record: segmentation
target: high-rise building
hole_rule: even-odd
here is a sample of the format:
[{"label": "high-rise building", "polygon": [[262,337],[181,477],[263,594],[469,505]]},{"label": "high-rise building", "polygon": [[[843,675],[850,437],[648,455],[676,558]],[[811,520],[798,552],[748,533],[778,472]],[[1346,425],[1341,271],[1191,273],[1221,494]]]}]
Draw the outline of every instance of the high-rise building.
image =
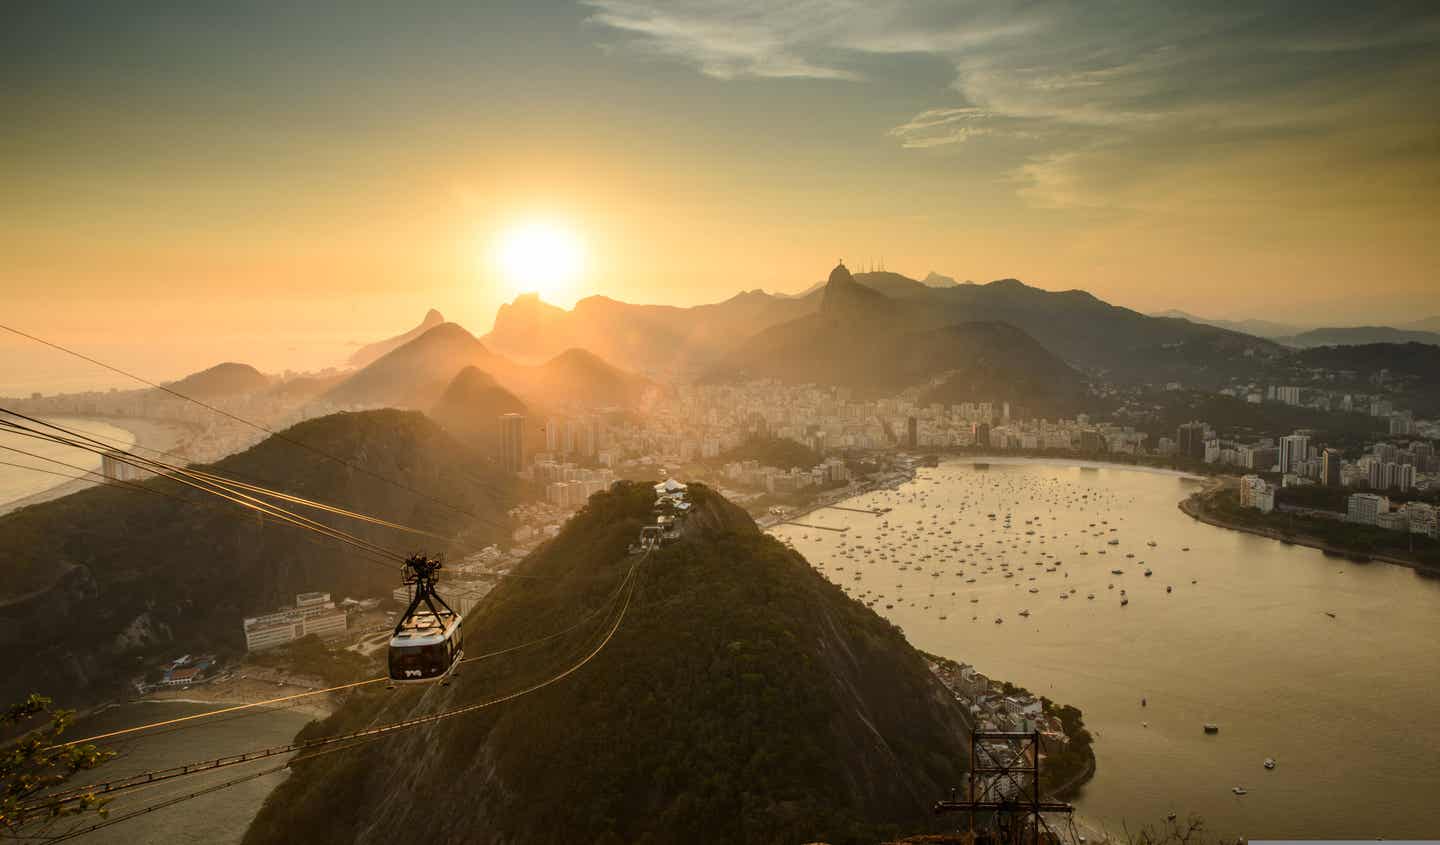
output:
[{"label": "high-rise building", "polygon": [[918,448],[918,419],[911,415],[907,420],[906,448],[914,450]]},{"label": "high-rise building", "polygon": [[1415,467],[1411,465],[1392,465],[1396,467],[1394,486],[1401,492],[1408,492],[1414,487],[1415,479]]},{"label": "high-rise building", "polygon": [[1342,483],[1342,457],[1339,450],[1327,448],[1322,454],[1321,483],[1326,486],[1339,487]]},{"label": "high-rise building", "polygon": [[972,432],[974,445],[978,447],[985,448],[990,446],[990,425],[985,422],[977,422],[972,425]]},{"label": "high-rise building", "polygon": [[1190,422],[1179,426],[1177,432],[1177,452],[1181,457],[1199,461],[1204,459],[1205,454],[1206,426],[1199,422]]},{"label": "high-rise building", "polygon": [[506,413],[499,418],[501,448],[500,453],[502,467],[508,472],[517,473],[524,467],[523,437],[525,416],[515,413]]},{"label": "high-rise building", "polygon": [[1361,524],[1376,525],[1378,515],[1389,512],[1389,501],[1387,497],[1380,495],[1365,493],[1351,494],[1347,501],[1347,521]]},{"label": "high-rise building", "polygon": [[551,416],[547,419],[545,428],[546,438],[546,451],[552,454],[560,453],[562,449],[563,433],[563,423],[560,418]]},{"label": "high-rise building", "polygon": [[1280,438],[1279,470],[1281,474],[1296,472],[1296,465],[1308,458],[1309,436],[1296,434]]}]

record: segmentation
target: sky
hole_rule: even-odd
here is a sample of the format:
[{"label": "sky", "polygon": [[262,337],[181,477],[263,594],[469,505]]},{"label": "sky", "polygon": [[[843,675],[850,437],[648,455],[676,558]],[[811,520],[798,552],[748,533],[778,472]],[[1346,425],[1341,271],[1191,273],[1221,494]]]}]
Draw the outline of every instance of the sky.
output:
[{"label": "sky", "polygon": [[480,334],[521,285],[498,270],[493,255],[505,231],[536,223],[569,232],[584,252],[576,275],[547,293],[566,307],[585,294],[681,305],[717,301],[746,288],[797,292],[824,277],[834,262],[982,281],[1011,277],[1052,290],[1080,288],[1128,308],[1314,324],[1395,323],[1440,313],[1440,108],[1440,6],[1431,3],[964,0],[725,0],[530,0],[512,3],[21,2],[0,8],[0,321],[63,340],[85,339],[141,362],[162,357],[155,347],[259,343],[274,360],[280,337],[318,353],[409,328],[432,305]]}]

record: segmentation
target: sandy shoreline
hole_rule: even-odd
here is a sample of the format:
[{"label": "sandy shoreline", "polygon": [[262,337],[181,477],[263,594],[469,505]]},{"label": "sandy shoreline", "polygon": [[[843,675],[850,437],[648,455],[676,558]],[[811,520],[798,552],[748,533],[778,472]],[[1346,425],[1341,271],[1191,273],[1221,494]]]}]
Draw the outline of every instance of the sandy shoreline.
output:
[{"label": "sandy shoreline", "polygon": [[306,714],[316,719],[323,719],[333,714],[339,705],[339,693],[308,695],[286,701],[275,700],[324,688],[325,684],[318,679],[288,678],[282,681],[254,677],[254,673],[247,669],[248,678],[232,677],[184,688],[153,691],[140,698],[133,699],[131,703],[205,704],[220,707],[243,707],[272,702],[264,710],[284,709]]},{"label": "sandy shoreline", "polygon": [[[134,437],[134,447],[164,452],[172,450],[181,444],[189,433],[181,423],[136,418],[70,415],[63,418],[83,421],[75,429],[83,429],[85,421],[101,422],[127,431]],[[35,493],[0,504],[0,516],[27,506],[57,499],[99,485],[99,481],[92,478],[68,480]],[[73,472],[63,468],[56,469],[62,472]]]}]

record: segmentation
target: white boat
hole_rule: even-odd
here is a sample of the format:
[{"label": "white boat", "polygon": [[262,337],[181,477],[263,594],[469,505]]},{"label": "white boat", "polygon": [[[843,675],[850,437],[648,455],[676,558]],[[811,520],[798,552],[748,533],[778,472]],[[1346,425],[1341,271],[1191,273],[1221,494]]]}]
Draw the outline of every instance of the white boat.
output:
[{"label": "white boat", "polygon": [[1232,791],[1235,795],[1240,796],[1246,795],[1249,791],[1242,786],[1236,786],[1232,787]]},{"label": "white boat", "polygon": [[1276,765],[1276,761],[1272,758],[1266,758],[1263,764],[1265,769],[1269,770],[1274,769]]}]

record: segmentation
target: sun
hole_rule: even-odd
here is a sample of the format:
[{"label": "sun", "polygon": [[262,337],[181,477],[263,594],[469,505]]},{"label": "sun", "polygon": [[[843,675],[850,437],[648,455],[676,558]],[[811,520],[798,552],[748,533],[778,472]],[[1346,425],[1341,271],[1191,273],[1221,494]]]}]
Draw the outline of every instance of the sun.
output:
[{"label": "sun", "polygon": [[584,244],[578,235],[562,225],[535,221],[503,230],[496,239],[493,258],[497,270],[513,296],[523,293],[537,293],[543,299],[554,304],[567,305],[584,265]]}]

